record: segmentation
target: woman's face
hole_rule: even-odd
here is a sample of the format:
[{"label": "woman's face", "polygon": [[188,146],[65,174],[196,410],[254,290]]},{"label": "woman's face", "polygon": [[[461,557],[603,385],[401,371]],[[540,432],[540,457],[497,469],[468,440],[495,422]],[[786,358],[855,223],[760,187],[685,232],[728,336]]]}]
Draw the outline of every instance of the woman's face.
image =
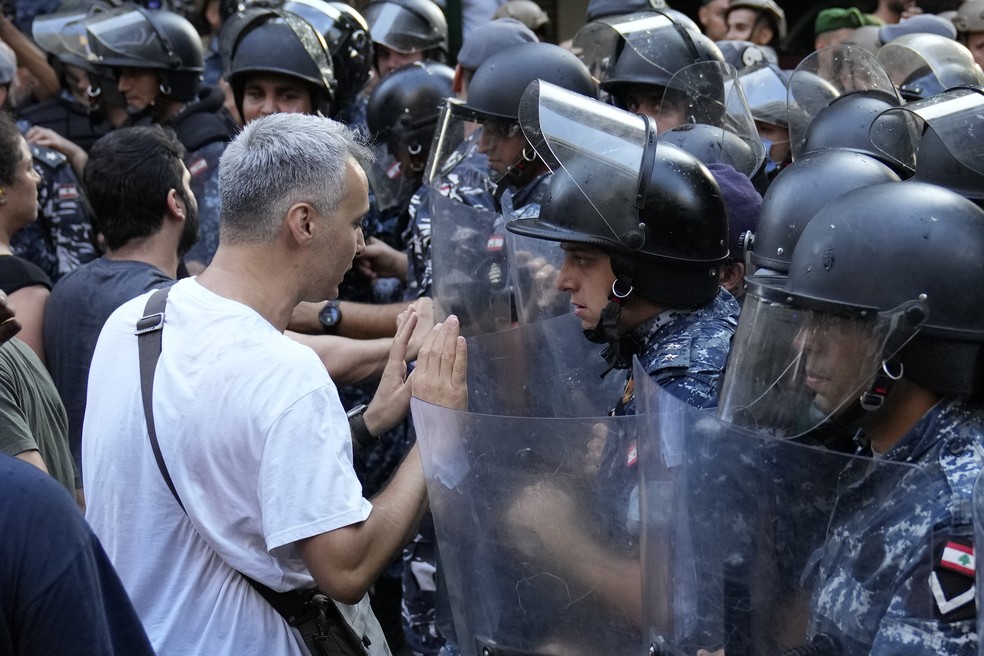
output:
[{"label": "woman's face", "polygon": [[38,188],[42,177],[34,170],[32,156],[25,140],[21,136],[19,140],[20,158],[17,164],[14,176],[10,183],[3,185],[2,204],[5,213],[17,228],[21,227],[36,219],[38,210]]}]

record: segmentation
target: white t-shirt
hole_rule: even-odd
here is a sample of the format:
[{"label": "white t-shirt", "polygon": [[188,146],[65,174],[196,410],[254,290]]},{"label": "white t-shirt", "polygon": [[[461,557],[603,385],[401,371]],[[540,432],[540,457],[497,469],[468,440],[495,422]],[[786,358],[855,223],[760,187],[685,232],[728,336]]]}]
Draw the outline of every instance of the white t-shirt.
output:
[{"label": "white t-shirt", "polygon": [[[235,569],[278,591],[314,586],[293,542],[367,519],[371,509],[352,468],[352,450],[348,423],[333,383],[315,353],[285,337],[251,308],[216,295],[189,278],[174,285],[167,300],[162,352],[156,372],[153,399],[155,425],[163,457],[187,513],[178,506],[159,471],[149,441],[142,404],[135,323],[143,314],[149,293],[125,304],[108,319],[100,335],[90,370],[83,439],[88,519],[119,573],[156,650],[163,656],[196,654],[240,656],[245,653],[277,655],[305,654],[301,639]],[[374,655],[389,652],[365,598],[357,607],[339,606],[357,629],[368,633]]]}]

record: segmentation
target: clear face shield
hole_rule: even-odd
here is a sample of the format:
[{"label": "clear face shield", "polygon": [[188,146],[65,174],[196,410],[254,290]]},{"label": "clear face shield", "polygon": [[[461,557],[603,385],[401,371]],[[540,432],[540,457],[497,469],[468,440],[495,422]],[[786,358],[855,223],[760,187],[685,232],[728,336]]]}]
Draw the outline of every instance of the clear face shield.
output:
[{"label": "clear face shield", "polygon": [[368,5],[362,14],[369,25],[372,40],[402,54],[409,54],[426,50],[434,46],[440,40],[441,36],[437,26],[431,26],[413,12],[399,5],[385,2]]},{"label": "clear face shield", "polygon": [[97,65],[118,66],[139,66],[143,62],[173,63],[175,67],[180,66],[181,62],[170,44],[155,28],[141,9],[130,6],[121,6],[102,13],[86,22],[90,43],[90,62]]},{"label": "clear face shield", "polygon": [[[723,163],[750,177],[757,173],[765,159],[765,148],[758,135],[753,118],[736,70],[729,64],[718,62],[701,62],[688,66],[675,74],[666,87],[656,120],[660,130],[660,139],[665,142],[675,143],[693,154],[705,164]],[[691,141],[690,135],[698,125],[707,127],[701,129],[701,136]]]},{"label": "clear face shield", "polygon": [[857,46],[837,45],[812,53],[799,64],[789,79],[787,99],[788,119],[793,159],[799,157],[803,152],[807,131],[811,123],[829,106],[838,99],[855,92],[876,91],[898,99],[897,91],[888,74],[873,54]]},{"label": "clear face shield", "polygon": [[[636,405],[647,419],[639,451],[641,513],[644,529],[642,538],[643,602],[650,653],[681,655],[704,651],[731,654],[868,654],[902,581],[924,585],[925,577],[910,573],[930,570],[934,552],[932,522],[915,522],[931,485],[924,469],[907,463],[851,455],[770,436],[729,423],[686,405],[655,384],[636,364]],[[907,612],[930,613],[933,600],[929,594],[907,597]],[[858,608],[865,608],[860,622]]]},{"label": "clear face shield", "polygon": [[543,81],[534,81],[525,91],[520,107],[520,124],[527,140],[556,175],[566,175],[572,180],[593,210],[593,216],[568,218],[573,229],[588,225],[592,228],[586,232],[598,235],[599,239],[614,246],[636,251],[644,245],[645,235],[638,222],[638,208],[645,205],[645,155],[651,161],[656,142],[655,132],[647,119],[568,91]]},{"label": "clear face shield", "polygon": [[[904,133],[916,144],[932,135],[956,163],[976,175],[984,175],[984,134],[980,130],[980,118],[984,109],[984,89],[968,87],[952,89],[931,98],[908,103],[901,107],[887,111],[878,117],[871,127],[871,141],[890,158],[896,150],[895,145],[900,133]],[[934,153],[932,157],[921,146],[916,155],[916,178],[934,182],[941,168],[953,169]],[[920,160],[920,152],[925,153]]]},{"label": "clear face shield", "polygon": [[789,304],[792,299],[783,290],[750,284],[732,347],[728,368],[719,398],[718,416],[732,424],[786,438],[800,438],[840,415],[858,401],[866,409],[878,409],[881,400],[869,393],[877,376],[902,377],[898,365],[886,364],[919,330],[906,320],[907,305],[884,313],[870,309],[845,312],[844,308],[810,309]]},{"label": "clear face shield", "polygon": [[904,98],[914,100],[930,97],[957,86],[984,84],[984,74],[976,63],[970,51],[956,41],[930,34],[914,34],[901,37],[883,46],[878,50],[877,57]]}]

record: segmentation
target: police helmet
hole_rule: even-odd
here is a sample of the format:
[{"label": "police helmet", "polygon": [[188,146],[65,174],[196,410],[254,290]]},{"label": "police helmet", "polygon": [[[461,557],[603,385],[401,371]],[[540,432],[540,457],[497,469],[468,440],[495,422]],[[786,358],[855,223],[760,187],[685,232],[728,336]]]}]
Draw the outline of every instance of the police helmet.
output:
[{"label": "police helmet", "polygon": [[430,0],[375,0],[364,7],[362,14],[368,24],[372,41],[402,54],[422,52],[430,59],[446,63],[448,55],[448,27],[446,19],[439,6]]},{"label": "police helmet", "polygon": [[841,149],[860,153],[881,160],[904,178],[910,177],[914,171],[915,153],[910,134],[902,117],[898,117],[899,129],[894,132],[896,139],[891,143],[886,142],[876,146],[871,142],[870,131],[873,122],[885,111],[899,105],[898,98],[880,91],[860,91],[836,98],[815,117],[806,130],[798,156],[826,149]]},{"label": "police helmet", "polygon": [[367,108],[367,125],[377,141],[386,143],[392,152],[402,148],[426,161],[426,152],[430,147],[443,100],[453,95],[452,86],[454,71],[447,66],[436,62],[417,62],[398,69],[379,82],[369,98]]},{"label": "police helmet", "polygon": [[[624,95],[628,85],[644,85],[665,87],[677,72],[694,63],[710,61],[724,62],[724,57],[719,48],[707,36],[690,30],[664,12],[655,12],[665,19],[655,23],[642,39],[634,35],[621,43],[610,71],[601,82],[601,88],[610,94],[618,106],[625,107]],[[613,25],[616,30],[620,25]]]},{"label": "police helmet", "polygon": [[455,106],[454,113],[466,119],[481,122],[488,120],[499,120],[515,123],[519,122],[519,108],[524,91],[533,80],[540,79],[585,96],[597,98],[597,89],[589,72],[582,62],[567,50],[552,44],[538,42],[521,44],[493,55],[480,65],[469,84],[467,102]]},{"label": "police helmet", "polygon": [[787,23],[784,10],[773,0],[732,0],[729,5],[728,9],[728,13],[736,9],[751,9],[755,11],[760,15],[766,16],[769,20],[777,38],[781,40],[785,39],[787,32]]},{"label": "police helmet", "polygon": [[958,32],[962,34],[978,32],[984,32],[984,0],[967,0],[958,7],[956,16],[951,19]]},{"label": "police helmet", "polygon": [[877,53],[877,57],[898,87],[901,97],[907,101],[929,98],[956,86],[984,84],[984,74],[971,53],[965,46],[949,38],[930,33],[915,33],[901,36],[883,46]]},{"label": "police helmet", "polygon": [[874,312],[883,313],[911,302],[921,302],[929,310],[918,333],[899,353],[905,377],[942,395],[977,396],[984,388],[984,297],[980,283],[984,273],[984,211],[950,190],[919,182],[870,186],[845,194],[822,209],[804,230],[791,261],[785,296],[801,306],[856,316]]},{"label": "police helmet", "polygon": [[745,236],[745,248],[750,251],[750,260],[753,265],[783,274],[789,272],[789,263],[803,230],[817,212],[834,199],[850,191],[883,183],[900,181],[899,176],[883,163],[865,155],[844,150],[820,150],[804,156],[782,170],[772,182],[764,196],[759,219],[754,235]]},{"label": "police helmet", "polygon": [[[674,306],[702,304],[713,298],[719,289],[718,269],[727,259],[728,220],[723,198],[713,175],[696,157],[669,143],[656,142],[645,151],[646,160],[640,163],[640,193],[645,199],[640,208],[634,206],[633,198],[609,196],[599,204],[597,199],[589,199],[565,168],[555,171],[548,185],[538,219],[512,220],[506,227],[514,233],[541,239],[588,244],[602,249],[610,255],[613,272],[639,294],[656,302]],[[639,236],[620,240],[613,239],[604,215],[614,213],[632,213]]]},{"label": "police helmet", "polygon": [[[336,84],[328,54],[318,34],[310,24],[292,13],[281,11],[254,10],[238,14],[222,33],[220,49],[226,62],[226,77],[232,89],[237,107],[241,113],[245,85],[250,75],[260,73],[272,73],[288,76],[303,82],[311,96],[312,109],[331,115]],[[277,57],[270,57],[271,52],[277,52]]]},{"label": "police helmet", "polygon": [[199,36],[190,22],[178,14],[165,10],[150,10],[134,6],[122,6],[94,16],[87,21],[86,26],[92,63],[116,69],[126,67],[154,70],[160,79],[162,93],[178,101],[187,102],[195,99],[201,84],[203,69],[203,47]]}]

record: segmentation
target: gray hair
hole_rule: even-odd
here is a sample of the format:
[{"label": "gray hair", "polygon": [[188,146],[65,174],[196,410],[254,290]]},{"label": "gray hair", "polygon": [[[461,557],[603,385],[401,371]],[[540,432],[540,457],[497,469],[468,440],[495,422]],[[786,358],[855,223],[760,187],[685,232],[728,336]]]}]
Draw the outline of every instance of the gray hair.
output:
[{"label": "gray hair", "polygon": [[343,200],[348,163],[351,157],[366,169],[374,157],[355,131],[340,123],[323,117],[292,113],[280,113],[254,120],[245,126],[227,147],[220,160],[219,170],[220,216],[220,239],[228,243],[266,243],[274,240],[290,207],[299,202],[308,202],[320,213],[326,216],[333,214]]}]

